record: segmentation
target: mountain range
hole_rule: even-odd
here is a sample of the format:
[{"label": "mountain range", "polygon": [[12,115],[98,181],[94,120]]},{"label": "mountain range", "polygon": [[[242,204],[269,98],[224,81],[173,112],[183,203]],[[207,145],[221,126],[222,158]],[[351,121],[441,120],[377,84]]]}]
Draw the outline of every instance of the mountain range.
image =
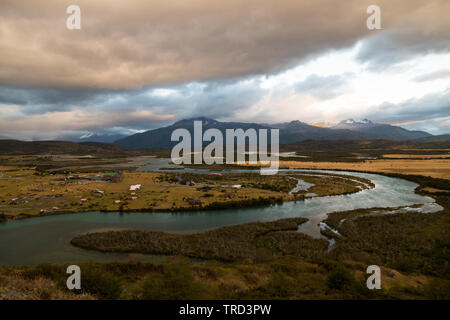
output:
[{"label": "mountain range", "polygon": [[193,136],[193,124],[195,120],[202,121],[203,132],[210,128],[217,128],[225,135],[225,129],[235,129],[239,128],[246,130],[250,128],[259,129],[279,129],[280,137],[280,144],[288,144],[301,141],[310,140],[370,140],[385,139],[397,141],[402,141],[429,138],[433,136],[426,132],[422,131],[412,131],[393,125],[375,123],[369,120],[355,121],[352,119],[344,120],[337,125],[329,128],[310,125],[297,120],[289,122],[273,124],[246,123],[244,122],[221,122],[210,118],[202,117],[180,120],[171,125],[164,127],[136,134],[116,140],[114,143],[126,147],[136,149],[151,149],[170,148],[177,143],[170,141],[171,134],[175,129],[182,128],[186,128]]},{"label": "mountain range", "polygon": [[87,134],[83,134],[82,136],[74,134],[64,135],[59,136],[54,140],[61,141],[68,141],[80,143],[88,142],[111,143],[120,139],[127,137],[127,135],[126,134],[114,133],[89,133]]},{"label": "mountain range", "polygon": [[367,134],[372,135],[380,139],[385,139],[397,141],[409,140],[413,140],[428,137],[432,136],[427,132],[421,131],[408,130],[401,127],[384,124],[375,123],[367,119],[364,119],[360,121],[356,121],[352,119],[348,119],[343,121],[342,121],[337,125],[331,128],[336,129],[347,129]]}]

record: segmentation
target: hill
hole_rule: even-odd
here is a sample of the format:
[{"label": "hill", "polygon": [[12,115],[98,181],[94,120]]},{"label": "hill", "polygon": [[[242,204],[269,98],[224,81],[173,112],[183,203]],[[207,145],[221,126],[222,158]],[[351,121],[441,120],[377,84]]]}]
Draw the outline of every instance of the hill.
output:
[{"label": "hill", "polygon": [[412,150],[442,149],[446,149],[450,148],[450,142],[448,141],[427,142],[409,141],[397,141],[378,139],[380,140],[308,140],[285,145],[281,147],[282,151],[295,151],[299,152],[308,151],[326,152],[341,151],[357,152],[364,151],[386,151],[390,150],[398,152],[405,150]]},{"label": "hill", "polygon": [[0,140],[0,155],[24,155],[47,154],[78,154],[82,155],[93,154],[101,154],[122,153],[127,151],[127,148],[113,144],[92,142],[78,143],[63,141],[31,141],[31,142],[15,140]]},{"label": "hill", "polygon": [[415,140],[415,141],[420,142],[446,142],[444,141],[450,142],[450,134],[442,134],[444,135],[439,135],[426,137],[420,138]]},{"label": "hill", "polygon": [[422,138],[432,136],[428,133],[423,131],[414,131],[405,129],[401,127],[385,124],[375,123],[367,119],[364,119],[360,121],[356,121],[352,119],[349,119],[342,121],[337,125],[332,128],[335,129],[346,129],[375,136],[379,139],[384,139],[400,141],[405,140],[410,140]]},{"label": "hill", "polygon": [[127,147],[137,149],[151,149],[170,148],[178,142],[170,142],[171,133],[176,129],[181,128],[186,128],[193,136],[193,124],[195,120],[202,121],[204,131],[210,128],[216,128],[220,130],[225,138],[225,130],[241,128],[245,130],[250,128],[259,129],[271,129],[276,128],[280,130],[280,144],[288,144],[308,140],[368,140],[387,139],[400,141],[413,139],[430,136],[427,132],[411,131],[395,126],[371,123],[366,126],[352,125],[328,128],[313,126],[297,120],[289,122],[274,124],[266,124],[235,122],[221,122],[213,119],[202,117],[189,119],[181,120],[169,126],[135,134],[115,141],[118,144]]},{"label": "hill", "polygon": [[137,149],[151,149],[170,148],[179,142],[170,142],[171,135],[173,131],[179,128],[187,129],[193,137],[193,127],[194,121],[202,121],[203,132],[211,128],[219,129],[225,137],[225,129],[233,129],[242,128],[244,131],[250,128],[259,129],[271,129],[270,126],[253,123],[224,122],[220,122],[213,119],[202,117],[198,118],[186,119],[178,121],[169,126],[147,131],[142,133],[138,133],[122,139],[115,141],[116,144],[127,147]]}]

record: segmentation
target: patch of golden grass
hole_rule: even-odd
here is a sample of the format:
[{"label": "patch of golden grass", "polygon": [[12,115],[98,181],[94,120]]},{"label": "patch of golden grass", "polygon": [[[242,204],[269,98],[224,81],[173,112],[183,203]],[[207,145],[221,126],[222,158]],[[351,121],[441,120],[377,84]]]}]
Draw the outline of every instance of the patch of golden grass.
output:
[{"label": "patch of golden grass", "polygon": [[331,170],[337,169],[342,170],[348,170],[374,172],[397,173],[404,174],[430,176],[432,177],[439,178],[450,179],[450,159],[409,160],[393,160],[382,159],[378,160],[367,160],[363,162],[352,163],[348,162],[308,162],[286,161],[280,161],[280,168],[322,169]]},{"label": "patch of golden grass", "polygon": [[407,154],[385,154],[384,153],[383,158],[402,159],[433,159],[438,158],[436,159],[443,158],[450,158],[450,154],[446,153],[447,154],[431,155],[427,155]]},{"label": "patch of golden grass", "polygon": [[[21,169],[8,167],[9,171],[0,171],[0,212],[11,216],[48,214],[62,212],[81,212],[101,210],[109,211],[130,210],[182,210],[193,207],[182,198],[190,198],[201,200],[203,207],[215,203],[225,203],[229,201],[244,201],[265,198],[281,198],[285,201],[295,200],[297,196],[289,195],[285,189],[277,190],[267,189],[264,185],[270,182],[266,179],[261,181],[260,175],[239,177],[235,182],[246,186],[240,189],[222,188],[221,183],[228,182],[226,178],[219,180],[205,178],[205,183],[214,183],[215,187],[206,192],[196,190],[204,183],[198,183],[192,186],[187,186],[160,180],[164,173],[148,172],[124,172],[121,182],[113,183],[102,181],[77,180],[66,183],[64,174],[41,175],[32,169]],[[330,177],[320,178],[299,175],[307,181],[312,181],[315,185],[310,192],[316,193],[320,196],[345,193],[358,191],[354,182]],[[141,184],[141,187],[132,198],[128,187],[135,184]],[[102,174],[102,171],[78,175],[83,176]],[[97,189],[104,192],[103,197],[95,193]],[[231,200],[225,197],[225,193],[229,193],[233,196]],[[19,199],[17,204],[12,204],[12,199]],[[119,199],[121,203],[114,203]]]},{"label": "patch of golden grass", "polygon": [[[46,214],[55,211],[76,212],[102,210],[117,211],[124,205],[124,210],[154,209],[159,210],[183,209],[192,207],[183,198],[201,199],[203,206],[215,202],[231,201],[226,199],[220,187],[215,188],[208,192],[212,197],[204,197],[205,192],[197,190],[198,186],[188,186],[158,181],[162,173],[144,172],[125,172],[121,181],[117,183],[91,181],[87,183],[79,184],[75,181],[70,184],[64,184],[64,175],[59,174],[40,176],[34,174],[35,170],[18,170],[0,173],[0,213],[5,213],[14,216],[21,214],[38,215],[44,209]],[[286,200],[291,200],[295,198],[285,193],[248,187],[237,190],[233,189],[226,189],[226,193],[233,193],[233,200],[243,200],[274,197],[282,197]],[[137,199],[127,200],[130,196],[129,186],[133,184],[141,184],[140,190],[136,191]],[[17,198],[29,197],[32,195],[36,195],[42,198],[36,200],[31,198],[16,205],[10,204],[12,199]],[[97,189],[104,191],[104,195],[100,197],[93,192]],[[88,199],[81,204],[80,199]],[[119,205],[113,202],[120,200]],[[93,175],[93,173],[81,175]],[[55,195],[63,195],[56,198]]]},{"label": "patch of golden grass", "polygon": [[433,193],[441,192],[445,192],[450,193],[450,191],[446,190],[443,190],[435,188],[430,187],[426,187],[422,189],[423,191]]},{"label": "patch of golden grass", "polygon": [[23,279],[13,274],[11,275],[0,275],[0,300],[91,300],[95,298],[88,294],[75,294],[67,290],[63,290],[56,285],[54,281],[43,277],[41,277],[34,279]]}]

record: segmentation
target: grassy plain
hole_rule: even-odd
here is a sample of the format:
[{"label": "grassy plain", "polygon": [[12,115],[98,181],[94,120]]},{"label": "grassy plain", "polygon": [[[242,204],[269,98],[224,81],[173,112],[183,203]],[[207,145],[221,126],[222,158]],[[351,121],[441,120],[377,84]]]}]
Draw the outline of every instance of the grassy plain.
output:
[{"label": "grassy plain", "polygon": [[364,171],[370,172],[393,173],[428,176],[438,178],[450,179],[450,159],[432,159],[420,160],[398,159],[378,159],[376,160],[367,160],[360,162],[328,162],[288,161],[279,161],[280,168],[287,168],[318,169]]},{"label": "grassy plain", "polygon": [[450,158],[450,154],[448,153],[446,154],[435,154],[431,155],[427,154],[385,154],[381,156],[384,158],[405,159],[445,159]]},{"label": "grassy plain", "polygon": [[[243,207],[253,205],[263,205],[302,198],[307,191],[292,195],[288,192],[296,186],[297,181],[286,176],[261,176],[257,173],[220,175],[214,174],[192,174],[141,172],[124,172],[121,181],[117,183],[86,179],[92,175],[101,175],[105,173],[96,171],[84,174],[74,174],[84,179],[67,179],[75,173],[56,173],[42,172],[34,168],[26,167],[2,166],[0,172],[0,214],[7,218],[32,216],[74,212],[95,211],[180,211],[196,209],[208,209],[232,207]],[[355,192],[365,188],[364,183],[351,181],[339,176],[327,176],[321,180],[312,176],[292,175],[315,184],[311,190],[319,196]],[[130,186],[140,184],[141,188],[133,193],[129,191]],[[232,184],[239,184],[242,188],[233,188]]]}]

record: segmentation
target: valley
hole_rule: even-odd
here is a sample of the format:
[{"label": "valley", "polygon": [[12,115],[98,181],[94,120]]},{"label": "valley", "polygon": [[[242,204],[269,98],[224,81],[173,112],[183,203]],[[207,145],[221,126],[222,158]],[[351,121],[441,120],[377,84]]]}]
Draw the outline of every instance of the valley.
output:
[{"label": "valley", "polygon": [[[0,159],[0,298],[37,299],[433,299],[448,298],[450,291],[448,247],[449,243],[450,147],[446,141],[374,140],[305,140],[280,145],[278,174],[265,176],[259,174],[259,163],[250,165],[242,161],[231,164],[175,164],[170,158],[170,149],[134,149],[113,144],[52,142],[19,144],[3,141]],[[71,293],[65,290],[65,266],[74,262],[83,269],[83,289]],[[382,290],[370,291],[365,287],[365,267],[373,264],[381,266]]]}]

